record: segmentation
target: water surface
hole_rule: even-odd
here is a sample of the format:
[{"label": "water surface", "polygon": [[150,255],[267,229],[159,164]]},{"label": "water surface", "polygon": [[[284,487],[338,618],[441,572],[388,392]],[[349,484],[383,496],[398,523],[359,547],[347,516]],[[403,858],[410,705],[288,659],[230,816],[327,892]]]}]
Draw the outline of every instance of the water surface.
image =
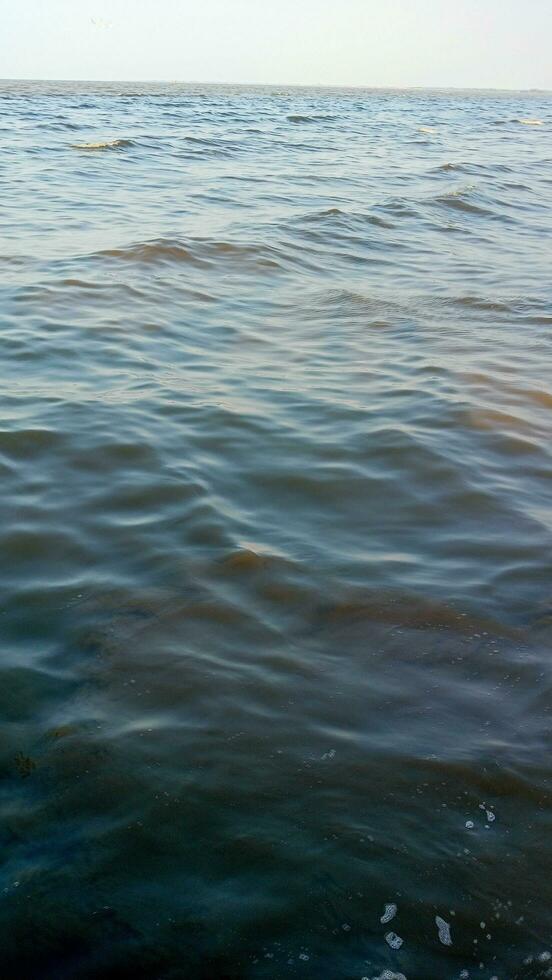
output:
[{"label": "water surface", "polygon": [[544,93],[352,91],[6,82],[0,85],[1,546],[0,671],[0,799],[2,976],[21,980],[341,978],[532,980],[552,975],[551,550],[552,98]]}]

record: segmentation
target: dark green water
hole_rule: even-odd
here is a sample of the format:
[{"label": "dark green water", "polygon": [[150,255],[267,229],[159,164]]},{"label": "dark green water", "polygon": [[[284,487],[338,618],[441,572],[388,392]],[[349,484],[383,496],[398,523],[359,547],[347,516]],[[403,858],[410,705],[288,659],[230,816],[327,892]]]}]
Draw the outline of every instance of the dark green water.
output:
[{"label": "dark green water", "polygon": [[545,94],[382,92],[4,83],[0,87],[0,340],[1,607],[0,612],[0,976],[22,980],[274,980],[535,979],[552,975],[551,542],[552,98]]}]

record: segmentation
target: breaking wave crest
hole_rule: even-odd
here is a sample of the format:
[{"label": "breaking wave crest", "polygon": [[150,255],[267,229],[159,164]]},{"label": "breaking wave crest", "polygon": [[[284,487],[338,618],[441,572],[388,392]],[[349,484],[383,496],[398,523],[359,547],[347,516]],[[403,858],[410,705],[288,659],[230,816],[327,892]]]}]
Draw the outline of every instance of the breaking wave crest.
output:
[{"label": "breaking wave crest", "polygon": [[72,144],[74,149],[85,151],[96,151],[122,149],[130,147],[135,145],[133,140],[121,138],[111,140],[94,142]]}]

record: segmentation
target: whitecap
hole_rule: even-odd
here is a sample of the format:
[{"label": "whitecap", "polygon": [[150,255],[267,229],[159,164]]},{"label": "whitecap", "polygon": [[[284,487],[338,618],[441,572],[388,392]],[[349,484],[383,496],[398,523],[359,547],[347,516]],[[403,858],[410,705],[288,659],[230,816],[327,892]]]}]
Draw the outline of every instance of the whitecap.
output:
[{"label": "whitecap", "polygon": [[113,139],[113,140],[93,142],[86,143],[72,144],[72,149],[83,150],[96,150],[117,149],[133,145],[130,139]]}]

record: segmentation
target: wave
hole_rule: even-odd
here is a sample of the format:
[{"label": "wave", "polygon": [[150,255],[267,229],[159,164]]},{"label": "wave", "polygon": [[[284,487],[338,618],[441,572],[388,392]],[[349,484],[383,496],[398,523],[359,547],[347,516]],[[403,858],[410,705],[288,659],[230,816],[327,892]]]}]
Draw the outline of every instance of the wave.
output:
[{"label": "wave", "polygon": [[421,216],[415,201],[404,197],[397,197],[388,200],[383,203],[378,205],[378,210],[398,218],[412,218],[417,219]]},{"label": "wave", "polygon": [[73,131],[80,130],[88,127],[85,127],[79,123],[75,123],[67,121],[46,121],[37,123],[36,125],[38,129],[44,129],[50,131],[58,131],[71,130]]},{"label": "wave", "polygon": [[133,140],[120,138],[118,139],[106,141],[72,144],[73,149],[88,151],[98,150],[121,149],[135,145]]},{"label": "wave", "polygon": [[332,115],[316,115],[292,114],[287,116],[287,121],[294,123],[312,123],[322,121],[331,121],[336,119],[336,116]]},{"label": "wave", "polygon": [[520,295],[513,296],[509,299],[488,298],[471,294],[452,296],[447,302],[454,307],[464,307],[475,312],[486,313],[499,313],[508,318],[515,319],[516,323],[522,323],[527,325],[548,327],[552,322],[552,317],[546,307],[539,309],[539,305]]},{"label": "wave", "polygon": [[310,306],[316,315],[320,315],[320,311],[329,311],[332,317],[341,314],[346,317],[358,314],[377,318],[370,325],[375,326],[385,326],[389,323],[407,319],[412,316],[412,308],[390,299],[372,295],[346,288],[333,287],[310,295],[309,302]]},{"label": "wave", "polygon": [[196,259],[192,252],[180,242],[161,239],[156,241],[137,243],[129,246],[102,250],[94,254],[93,258],[104,258],[149,264],[158,261],[168,260],[193,263]]},{"label": "wave", "polygon": [[324,630],[343,624],[348,627],[362,621],[383,624],[399,624],[403,629],[424,630],[431,628],[453,630],[460,635],[472,635],[475,629],[492,631],[495,636],[518,636],[518,627],[508,624],[472,610],[469,614],[447,602],[400,590],[374,591],[351,588],[350,592],[328,598],[327,603],[319,607],[316,628]]},{"label": "wave", "polygon": [[389,229],[395,227],[392,223],[375,214],[367,214],[347,212],[336,207],[333,207],[322,211],[312,212],[307,214],[296,219],[296,223],[303,224],[315,225],[319,224],[323,225],[335,219],[344,224],[355,225],[372,225]]},{"label": "wave", "polygon": [[512,168],[508,164],[495,162],[494,160],[492,164],[486,164],[476,161],[470,161],[458,162],[449,161],[432,168],[431,173],[456,173],[468,176],[488,176],[493,178],[499,175],[512,173]]},{"label": "wave", "polygon": [[161,238],[156,240],[135,243],[121,247],[101,250],[92,254],[91,259],[111,259],[143,265],[154,265],[170,263],[178,263],[206,267],[217,261],[224,259],[229,262],[235,261],[241,269],[244,263],[260,268],[277,269],[281,266],[280,256],[277,249],[269,245],[221,241],[206,239],[191,239],[187,241]]},{"label": "wave", "polygon": [[456,211],[483,217],[487,217],[492,216],[492,212],[469,199],[468,191],[457,190],[439,196],[434,199],[434,203],[441,205]]},{"label": "wave", "polygon": [[511,314],[513,311],[512,305],[503,301],[492,299],[488,299],[474,295],[467,294],[454,297],[451,301],[453,306],[461,306],[478,311],[485,312],[498,312],[507,314]]},{"label": "wave", "polygon": [[185,148],[196,156],[200,154],[204,155],[208,154],[213,157],[222,158],[230,157],[240,150],[240,145],[233,141],[187,135],[183,137],[182,142]]},{"label": "wave", "polygon": [[544,125],[544,121],[537,118],[518,118],[517,117],[509,119],[494,120],[492,125],[499,126],[504,126],[512,124],[517,124],[529,126],[540,126]]}]

